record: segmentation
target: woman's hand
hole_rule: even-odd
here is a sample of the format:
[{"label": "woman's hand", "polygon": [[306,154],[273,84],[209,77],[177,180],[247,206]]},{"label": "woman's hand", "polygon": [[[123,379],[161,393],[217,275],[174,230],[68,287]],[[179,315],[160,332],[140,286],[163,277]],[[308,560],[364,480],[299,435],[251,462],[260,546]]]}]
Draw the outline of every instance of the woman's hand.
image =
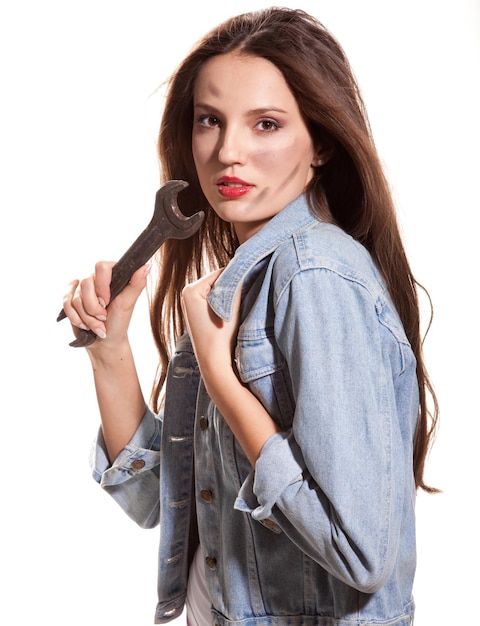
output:
[{"label": "woman's hand", "polygon": [[208,378],[211,373],[218,372],[220,368],[231,367],[234,348],[238,329],[240,302],[240,289],[234,305],[234,312],[230,321],[226,322],[216,315],[209,305],[207,298],[209,293],[223,270],[219,269],[188,285],[182,291],[182,305],[187,327],[195,352],[200,369],[204,378]]},{"label": "woman's hand", "polygon": [[146,279],[150,269],[150,265],[145,265],[134,273],[128,285],[113,301],[107,310],[110,300],[110,285],[112,274],[113,262],[100,262],[96,264],[94,273],[90,276],[81,280],[75,280],[70,283],[69,290],[65,295],[63,300],[64,310],[71,323],[75,334],[76,328],[94,331],[99,338],[106,341],[92,343],[87,349],[92,350],[103,349],[98,345],[105,344],[112,346],[121,343],[127,336],[128,328],[136,301],[146,285]]}]

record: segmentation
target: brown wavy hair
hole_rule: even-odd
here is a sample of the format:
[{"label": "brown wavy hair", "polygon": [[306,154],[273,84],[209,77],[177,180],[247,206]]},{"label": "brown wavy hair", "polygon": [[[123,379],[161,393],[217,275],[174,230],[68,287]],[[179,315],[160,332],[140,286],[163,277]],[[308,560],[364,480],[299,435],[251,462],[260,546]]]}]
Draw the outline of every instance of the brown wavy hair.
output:
[{"label": "brown wavy hair", "polygon": [[[274,7],[233,17],[209,32],[191,51],[170,79],[158,140],[158,152],[163,182],[179,178],[190,183],[178,198],[181,209],[187,216],[204,209],[206,217],[199,231],[187,240],[170,240],[163,245],[159,255],[159,277],[151,303],[151,325],[160,360],[151,398],[154,409],[159,409],[166,372],[172,348],[185,329],[180,300],[183,286],[208,271],[227,265],[239,243],[231,224],[221,221],[209,206],[200,187],[192,155],[193,97],[195,80],[203,64],[213,56],[234,52],[267,59],[281,71],[300,108],[315,145],[328,146],[332,156],[324,166],[315,169],[315,174],[306,191],[311,208],[321,218],[334,222],[366,247],[380,270],[403,324],[417,361],[417,373],[420,396],[419,417],[415,440],[413,465],[416,486],[427,491],[437,491],[424,483],[425,461],[435,433],[438,414],[438,403],[424,364],[417,283],[410,268],[401,239],[391,192],[376,150],[363,101],[353,72],[342,48],[320,22],[303,11]],[[427,405],[427,399],[432,402],[432,411]]]}]

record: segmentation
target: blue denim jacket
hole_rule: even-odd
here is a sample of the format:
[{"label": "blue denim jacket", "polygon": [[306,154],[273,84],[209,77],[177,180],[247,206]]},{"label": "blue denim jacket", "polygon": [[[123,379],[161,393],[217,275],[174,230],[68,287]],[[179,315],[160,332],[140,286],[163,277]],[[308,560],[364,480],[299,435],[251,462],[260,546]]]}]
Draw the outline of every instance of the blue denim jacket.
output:
[{"label": "blue denim jacket", "polygon": [[305,625],[327,626],[412,625],[414,608],[412,589],[416,561],[412,451],[418,410],[418,390],[415,359],[400,322],[367,250],[337,227],[317,220],[311,213],[302,195],[241,245],[210,293],[210,304],[221,318],[230,318],[236,290],[242,287],[242,312],[235,357],[239,377],[261,401],[283,430],[266,441],[254,470],[204,389],[189,339],[182,338],[169,366],[165,406],[158,417],[148,410],[134,438],[110,467],[101,435],[97,439],[93,476],[137,523],[147,528],[160,524],[157,624],[178,616],[183,609],[189,562],[200,538],[212,602],[212,623],[222,626]]}]

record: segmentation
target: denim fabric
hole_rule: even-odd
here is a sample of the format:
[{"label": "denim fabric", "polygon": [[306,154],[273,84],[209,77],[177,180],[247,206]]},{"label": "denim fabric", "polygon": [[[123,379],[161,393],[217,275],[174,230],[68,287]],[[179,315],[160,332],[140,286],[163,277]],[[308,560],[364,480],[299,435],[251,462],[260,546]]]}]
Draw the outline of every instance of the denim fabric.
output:
[{"label": "denim fabric", "polygon": [[138,432],[110,468],[99,434],[93,464],[95,477],[137,523],[148,528],[160,524],[157,624],[178,616],[184,604],[188,566],[200,538],[212,602],[212,624],[224,625],[406,626],[413,623],[412,588],[416,562],[414,509],[415,491],[412,467],[413,441],[418,411],[418,390],[415,359],[392,303],[367,251],[337,227],[321,222],[311,214],[302,195],[245,242],[217,281],[208,301],[221,318],[229,319],[237,288],[242,288],[242,310],[235,359],[239,377],[261,401],[283,430],[266,442],[254,472],[224,420],[206,394],[188,337],[182,338],[169,366],[165,407],[158,417],[147,411]]}]

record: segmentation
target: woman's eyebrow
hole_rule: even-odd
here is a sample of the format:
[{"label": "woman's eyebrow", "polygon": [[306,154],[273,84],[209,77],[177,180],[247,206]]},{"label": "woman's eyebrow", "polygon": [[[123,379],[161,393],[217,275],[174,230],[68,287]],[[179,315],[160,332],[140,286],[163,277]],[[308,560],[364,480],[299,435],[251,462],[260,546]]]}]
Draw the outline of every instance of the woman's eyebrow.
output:
[{"label": "woman's eyebrow", "polygon": [[[285,114],[289,112],[277,106],[264,106],[255,108],[248,111],[247,112],[248,115],[259,115],[264,114],[270,112],[276,112]],[[209,110],[215,112],[220,112],[214,105],[210,105],[205,103],[200,102],[193,105],[195,109],[200,109]]]},{"label": "woman's eyebrow", "polygon": [[287,111],[286,110],[276,106],[266,106],[268,107],[264,107],[253,109],[248,113],[253,114],[258,114],[256,115],[264,114],[270,112],[287,113]]}]

